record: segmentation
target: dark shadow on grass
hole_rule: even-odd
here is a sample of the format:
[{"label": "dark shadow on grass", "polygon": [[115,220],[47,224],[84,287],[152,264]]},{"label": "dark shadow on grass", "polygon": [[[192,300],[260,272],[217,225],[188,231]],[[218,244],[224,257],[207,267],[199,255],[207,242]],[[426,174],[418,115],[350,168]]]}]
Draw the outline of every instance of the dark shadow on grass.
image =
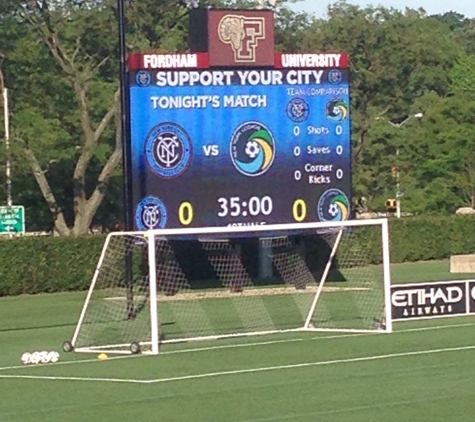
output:
[{"label": "dark shadow on grass", "polygon": [[64,324],[46,325],[30,326],[26,327],[8,328],[4,329],[0,329],[0,333],[7,332],[12,332],[28,330],[45,329],[57,328],[68,327],[74,327],[77,325],[77,321],[73,323]]}]

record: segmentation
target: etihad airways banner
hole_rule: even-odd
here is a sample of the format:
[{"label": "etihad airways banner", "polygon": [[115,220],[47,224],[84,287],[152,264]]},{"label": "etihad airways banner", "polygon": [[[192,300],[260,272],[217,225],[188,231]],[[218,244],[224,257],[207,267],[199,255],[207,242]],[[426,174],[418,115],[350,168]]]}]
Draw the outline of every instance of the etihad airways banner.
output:
[{"label": "etihad airways banner", "polygon": [[430,282],[425,283],[392,285],[391,287],[391,300],[392,318],[394,321],[401,320],[407,320],[426,319],[440,317],[471,315],[475,314],[475,280]]}]

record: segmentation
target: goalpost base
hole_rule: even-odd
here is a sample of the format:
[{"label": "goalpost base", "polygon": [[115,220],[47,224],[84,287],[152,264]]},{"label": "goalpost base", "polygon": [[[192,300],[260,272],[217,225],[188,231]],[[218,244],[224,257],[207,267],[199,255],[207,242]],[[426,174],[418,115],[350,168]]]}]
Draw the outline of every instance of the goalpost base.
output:
[{"label": "goalpost base", "polygon": [[[329,333],[354,335],[363,334],[387,334],[391,332],[384,329],[369,330],[359,329],[330,329],[311,327],[302,327],[300,328],[281,330],[273,330],[262,332],[257,332],[216,335],[212,336],[185,338],[187,339],[180,339],[166,340],[161,342],[162,345],[171,344],[195,343],[220,340],[267,336],[276,334],[291,333]],[[75,352],[80,353],[98,354],[102,353],[118,355],[132,355],[136,354],[151,355],[159,355],[149,350],[142,351],[139,353],[134,353],[129,350],[130,345],[124,344],[118,344],[105,347],[98,347],[80,348],[74,349]],[[151,343],[145,343],[140,346],[151,346]]]}]

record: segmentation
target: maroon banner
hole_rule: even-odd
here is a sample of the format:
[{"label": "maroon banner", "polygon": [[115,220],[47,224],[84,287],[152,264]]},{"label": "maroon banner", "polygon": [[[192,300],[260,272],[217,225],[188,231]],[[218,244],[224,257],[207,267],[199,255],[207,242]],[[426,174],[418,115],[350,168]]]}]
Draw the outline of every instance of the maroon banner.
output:
[{"label": "maroon banner", "polygon": [[294,54],[280,53],[275,53],[275,68],[335,68],[344,69],[349,68],[349,57],[348,53],[334,53],[327,52],[323,53]]},{"label": "maroon banner", "polygon": [[[147,53],[135,54],[129,55],[129,70],[139,70],[144,69],[148,70],[161,69],[207,69],[211,67],[210,60],[210,54],[206,53],[187,53],[165,54]],[[325,68],[332,69],[344,69],[349,68],[349,57],[347,53],[325,53],[303,54],[290,54],[274,53],[272,67],[279,69],[296,69],[300,68],[307,69]]]},{"label": "maroon banner", "polygon": [[188,53],[166,54],[144,53],[136,54],[134,53],[129,55],[129,70],[151,69],[149,70],[158,69],[197,69],[195,68],[204,69],[209,68],[209,53]]}]

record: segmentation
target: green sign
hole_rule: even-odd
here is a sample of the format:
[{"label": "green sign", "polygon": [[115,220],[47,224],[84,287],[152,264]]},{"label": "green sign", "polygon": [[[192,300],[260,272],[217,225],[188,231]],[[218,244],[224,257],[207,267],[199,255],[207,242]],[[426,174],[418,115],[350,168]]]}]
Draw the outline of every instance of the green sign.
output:
[{"label": "green sign", "polygon": [[24,206],[0,206],[0,234],[25,234],[25,213]]}]

